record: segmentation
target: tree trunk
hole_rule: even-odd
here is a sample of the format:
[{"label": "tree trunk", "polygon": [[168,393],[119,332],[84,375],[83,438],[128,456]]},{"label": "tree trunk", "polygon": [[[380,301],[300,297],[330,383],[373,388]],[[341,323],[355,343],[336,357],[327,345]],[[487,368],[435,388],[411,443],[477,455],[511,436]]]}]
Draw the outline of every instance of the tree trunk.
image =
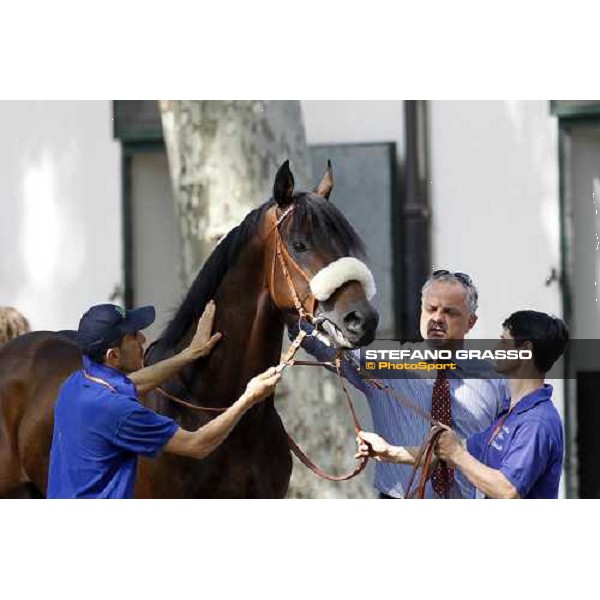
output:
[{"label": "tree trunk", "polygon": [[[242,220],[246,214],[271,196],[275,172],[284,160],[290,159],[297,189],[312,189],[313,183],[300,106],[298,101],[161,101],[160,106],[176,206],[182,241],[181,283],[187,288],[219,239]],[[330,375],[313,367],[287,369],[277,394],[277,407],[288,430],[313,459],[326,468],[340,471],[351,466],[355,446],[353,430],[336,383]],[[363,474],[353,481],[340,484],[320,479],[295,460],[289,495],[296,497],[363,497],[372,495],[366,478]]]}]

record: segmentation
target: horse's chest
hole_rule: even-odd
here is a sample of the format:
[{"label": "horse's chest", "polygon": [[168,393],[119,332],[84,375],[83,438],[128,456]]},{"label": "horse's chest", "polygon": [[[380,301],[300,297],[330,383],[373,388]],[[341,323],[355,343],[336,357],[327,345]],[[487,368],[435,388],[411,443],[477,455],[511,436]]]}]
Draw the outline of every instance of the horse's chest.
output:
[{"label": "horse's chest", "polygon": [[291,457],[284,430],[276,413],[272,410],[273,415],[265,414],[258,423],[250,419],[241,422],[224,443],[205,459],[199,460],[163,455],[159,460],[162,464],[148,473],[154,497],[223,498],[270,498],[285,497],[291,473]]}]

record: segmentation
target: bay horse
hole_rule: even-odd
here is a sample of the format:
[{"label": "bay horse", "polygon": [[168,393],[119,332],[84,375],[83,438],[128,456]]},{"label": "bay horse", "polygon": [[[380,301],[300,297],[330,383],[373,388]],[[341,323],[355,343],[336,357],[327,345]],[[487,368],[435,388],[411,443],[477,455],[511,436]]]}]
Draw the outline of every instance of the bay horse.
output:
[{"label": "bay horse", "polygon": [[[168,394],[193,404],[216,408],[228,407],[241,395],[249,379],[280,361],[285,320],[292,318],[297,308],[297,301],[327,322],[327,331],[338,346],[357,347],[373,341],[379,317],[365,294],[364,265],[359,259],[365,255],[364,245],[348,221],[328,198],[333,184],[331,165],[314,192],[295,192],[293,177],[287,160],[276,173],[272,198],[253,211],[218,244],[199,273],[174,316],[157,341],[146,351],[146,364],[152,364],[172,355],[188,345],[207,302],[213,297],[217,307],[214,329],[224,335],[210,356],[198,360],[161,388]],[[59,387],[69,374],[82,366],[73,332],[36,332],[19,337],[0,349],[0,497],[45,497],[55,403]],[[216,452],[201,461],[163,453],[153,460],[140,459],[135,489],[137,498],[280,498],[286,495],[291,474],[292,462],[287,437],[272,397],[250,410]],[[141,400],[147,407],[176,420],[185,429],[194,430],[212,418],[210,414],[172,402],[165,394],[154,391]],[[276,249],[282,250],[289,275],[286,279]],[[310,283],[320,273],[318,291],[312,290]],[[339,260],[356,262],[338,269]]]}]

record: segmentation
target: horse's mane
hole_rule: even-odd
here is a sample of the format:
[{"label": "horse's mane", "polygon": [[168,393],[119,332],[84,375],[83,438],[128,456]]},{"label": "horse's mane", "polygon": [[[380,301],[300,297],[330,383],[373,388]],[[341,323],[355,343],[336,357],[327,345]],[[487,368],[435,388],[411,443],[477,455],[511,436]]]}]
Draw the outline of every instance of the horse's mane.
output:
[{"label": "horse's mane", "polygon": [[[166,345],[174,345],[183,338],[189,329],[200,317],[208,301],[213,298],[225,275],[236,261],[244,247],[256,234],[266,211],[273,206],[274,201],[270,200],[249,213],[240,224],[232,229],[217,245],[203,266],[173,318],[168,324],[158,340]],[[302,192],[294,194],[295,209],[291,229],[292,235],[301,237],[316,251],[332,257],[349,256],[365,257],[365,247],[361,239],[341,212],[329,201],[310,193]]]}]

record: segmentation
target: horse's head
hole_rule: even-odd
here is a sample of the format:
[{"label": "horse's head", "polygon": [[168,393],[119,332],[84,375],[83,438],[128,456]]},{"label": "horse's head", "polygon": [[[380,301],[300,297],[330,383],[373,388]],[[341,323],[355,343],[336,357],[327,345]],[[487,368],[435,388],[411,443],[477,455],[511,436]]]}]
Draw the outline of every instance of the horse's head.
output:
[{"label": "horse's head", "polygon": [[314,316],[320,327],[336,346],[349,348],[367,345],[374,339],[378,321],[378,313],[370,303],[375,291],[373,276],[362,260],[365,255],[364,245],[348,221],[328,198],[333,187],[333,175],[330,162],[323,178],[313,192],[295,192],[293,176],[287,160],[277,172],[273,190],[274,203],[267,213],[265,234],[269,245],[266,269],[271,297],[280,310],[287,314],[287,321],[294,314]]}]

